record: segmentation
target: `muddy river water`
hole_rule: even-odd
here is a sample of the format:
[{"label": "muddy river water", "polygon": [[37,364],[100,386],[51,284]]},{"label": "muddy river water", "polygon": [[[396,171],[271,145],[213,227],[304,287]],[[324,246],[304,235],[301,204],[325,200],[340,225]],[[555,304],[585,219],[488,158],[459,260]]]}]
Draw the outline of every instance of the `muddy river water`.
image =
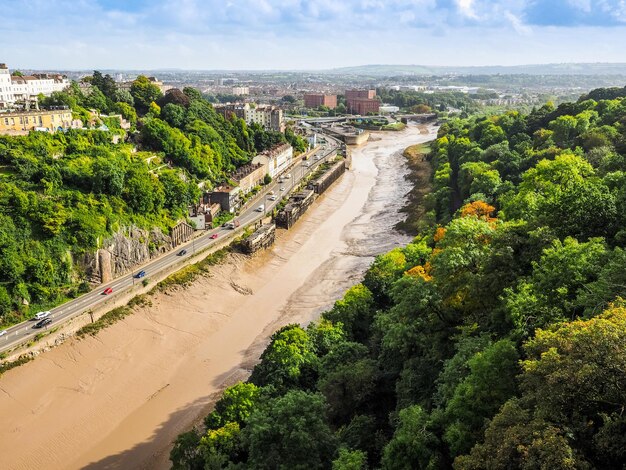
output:
[{"label": "muddy river water", "polygon": [[238,380],[245,379],[274,330],[290,322],[308,323],[333,304],[347,288],[359,281],[374,256],[411,240],[392,229],[404,215],[398,213],[410,188],[402,150],[408,146],[433,139],[436,128],[410,125],[407,130],[374,135],[369,143],[352,151],[352,170],[343,175],[309,210],[290,231],[280,231],[274,247],[251,258],[233,254],[208,277],[196,280],[191,287],[152,297],[152,303],[90,339],[71,340],[39,356],[36,360],[0,376],[0,469],[94,469],[169,468],[168,454],[172,440],[207,413],[220,390]]}]

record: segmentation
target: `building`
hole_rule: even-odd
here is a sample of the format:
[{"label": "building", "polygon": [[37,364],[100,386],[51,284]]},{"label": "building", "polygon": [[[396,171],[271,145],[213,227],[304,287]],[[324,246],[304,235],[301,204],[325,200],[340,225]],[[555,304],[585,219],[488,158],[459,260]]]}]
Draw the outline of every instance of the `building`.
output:
[{"label": "building", "polygon": [[367,89],[369,90],[346,90],[345,95],[346,101],[353,99],[374,99],[376,96],[376,90]]},{"label": "building", "polygon": [[8,103],[14,103],[15,101],[10,71],[8,69],[5,64],[0,64],[0,108],[4,107],[4,108],[8,107]]},{"label": "building", "polygon": [[45,111],[47,110],[40,110],[13,112],[4,112],[0,113],[0,133],[6,134],[17,133],[25,133],[32,130],[37,130],[53,132],[60,129],[67,129],[71,127],[72,123],[72,112],[68,109]]},{"label": "building", "polygon": [[398,106],[388,105],[382,105],[384,106],[380,106],[379,110],[381,114],[390,113],[395,113],[399,111],[399,107]]},{"label": "building", "polygon": [[224,185],[217,188],[209,194],[210,204],[219,204],[222,211],[226,211],[232,213],[236,211],[241,206],[241,189],[237,186]]},{"label": "building", "polygon": [[319,93],[306,93],[304,96],[304,103],[305,107],[310,108],[317,108],[321,106],[325,106],[331,109],[336,108],[337,104],[337,95],[327,95]]},{"label": "building", "polygon": [[215,110],[228,119],[234,114],[237,118],[244,119],[246,124],[250,125],[256,123],[260,125],[266,130],[281,132],[285,131],[284,115],[283,110],[275,106],[263,105],[256,105],[248,103],[233,103],[235,104],[215,105]]},{"label": "building", "polygon": [[377,99],[358,98],[347,100],[347,108],[349,113],[361,115],[366,115],[369,113],[379,113],[380,103]]},{"label": "building", "polygon": [[238,96],[249,95],[249,87],[243,86],[239,86],[237,87],[233,87],[232,90],[232,94]]},{"label": "building", "polygon": [[214,105],[214,110],[225,117],[223,118],[229,119],[234,114],[238,118],[245,120],[245,112],[246,106],[249,107],[249,104],[238,103],[233,104]]},{"label": "building", "polygon": [[242,194],[244,195],[250,192],[255,187],[262,184],[265,176],[268,172],[266,166],[261,163],[251,163],[238,168],[234,173],[230,175],[230,179],[237,183],[240,188]]},{"label": "building", "polygon": [[377,96],[375,90],[371,90],[346,90],[345,93],[347,109],[349,113],[363,115],[370,113],[379,113],[380,102],[374,98]]},{"label": "building", "polygon": [[267,150],[254,157],[252,164],[261,164],[266,168],[266,172],[273,178],[277,177],[291,165],[293,158],[293,148],[288,143],[278,144],[270,149]]},{"label": "building", "polygon": [[5,109],[14,108],[17,102],[23,102],[27,108],[29,102],[36,102],[37,96],[41,94],[49,97],[53,92],[64,90],[70,83],[66,76],[58,74],[36,74],[28,76],[12,76],[6,64],[0,62],[0,109]]},{"label": "building", "polygon": [[250,106],[248,103],[244,110],[244,119],[248,125],[255,123],[261,125],[264,129],[272,131],[281,132],[285,132],[285,127],[283,110],[275,106]]}]

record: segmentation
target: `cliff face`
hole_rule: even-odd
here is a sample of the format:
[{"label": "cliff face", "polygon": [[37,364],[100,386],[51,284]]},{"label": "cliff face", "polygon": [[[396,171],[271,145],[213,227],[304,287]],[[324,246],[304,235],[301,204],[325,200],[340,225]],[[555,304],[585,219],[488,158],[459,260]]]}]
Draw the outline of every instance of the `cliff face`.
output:
[{"label": "cliff face", "polygon": [[86,254],[80,263],[90,283],[105,283],[117,277],[133,270],[135,266],[142,264],[159,255],[173,249],[172,239],[156,228],[149,231],[133,227],[126,227],[116,233],[110,239],[103,241],[103,247],[94,253]]}]

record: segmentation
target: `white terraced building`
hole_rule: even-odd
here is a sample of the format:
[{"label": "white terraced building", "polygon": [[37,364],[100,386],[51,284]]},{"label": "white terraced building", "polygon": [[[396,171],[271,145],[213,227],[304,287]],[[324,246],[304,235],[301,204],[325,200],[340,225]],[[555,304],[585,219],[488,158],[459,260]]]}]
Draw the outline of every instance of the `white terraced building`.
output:
[{"label": "white terraced building", "polygon": [[34,101],[39,94],[50,96],[53,92],[64,90],[70,83],[67,77],[57,74],[38,74],[30,76],[12,76],[6,64],[0,62],[0,109],[6,109],[13,108],[16,102],[25,102]]}]

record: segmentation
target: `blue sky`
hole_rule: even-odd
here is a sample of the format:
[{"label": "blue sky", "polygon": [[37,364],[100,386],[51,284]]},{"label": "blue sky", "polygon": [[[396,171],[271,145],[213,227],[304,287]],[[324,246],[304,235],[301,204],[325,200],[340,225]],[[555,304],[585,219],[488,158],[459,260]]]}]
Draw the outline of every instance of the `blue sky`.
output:
[{"label": "blue sky", "polygon": [[184,68],[189,69],[315,69],[367,64],[488,65],[578,62],[626,62],[626,0],[223,0],[0,0],[0,27],[3,39],[0,43],[0,61],[14,68],[78,69],[109,68],[132,69]]}]

